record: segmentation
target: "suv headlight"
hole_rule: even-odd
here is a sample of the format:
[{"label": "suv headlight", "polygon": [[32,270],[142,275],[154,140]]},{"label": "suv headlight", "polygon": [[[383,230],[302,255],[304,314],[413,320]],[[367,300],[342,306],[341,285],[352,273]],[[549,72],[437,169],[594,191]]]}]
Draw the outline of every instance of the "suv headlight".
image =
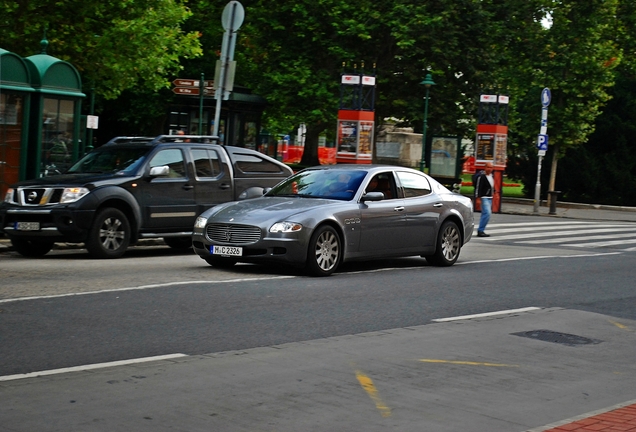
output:
[{"label": "suv headlight", "polygon": [[4,198],[4,201],[10,203],[15,203],[14,198],[13,200],[14,190],[13,188],[8,188]]},{"label": "suv headlight", "polygon": [[207,223],[207,218],[199,216],[195,221],[194,228],[196,228],[203,229]]},{"label": "suv headlight", "polygon": [[77,201],[89,193],[89,191],[87,188],[79,187],[73,188],[65,188],[60,199],[60,203],[64,204],[67,203],[71,203]]},{"label": "suv headlight", "polygon": [[298,223],[285,221],[283,222],[279,222],[274,224],[269,230],[270,233],[278,233],[297,232],[302,229],[302,225]]}]

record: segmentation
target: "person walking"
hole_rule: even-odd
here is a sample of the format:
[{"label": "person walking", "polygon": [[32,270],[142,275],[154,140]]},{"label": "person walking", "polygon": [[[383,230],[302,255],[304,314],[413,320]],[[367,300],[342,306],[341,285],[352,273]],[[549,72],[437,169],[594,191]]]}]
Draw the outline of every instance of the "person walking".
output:
[{"label": "person walking", "polygon": [[492,202],[494,187],[493,167],[492,163],[488,162],[485,165],[483,172],[477,175],[474,184],[475,198],[481,200],[481,214],[477,236],[480,237],[489,237],[490,235],[485,233],[485,229],[490,219],[492,211]]}]

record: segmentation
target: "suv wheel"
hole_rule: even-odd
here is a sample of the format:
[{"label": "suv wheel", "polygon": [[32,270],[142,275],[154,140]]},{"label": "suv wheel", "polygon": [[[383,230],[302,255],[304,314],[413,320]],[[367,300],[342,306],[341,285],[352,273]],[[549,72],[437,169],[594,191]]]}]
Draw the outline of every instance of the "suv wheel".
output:
[{"label": "suv wheel", "polygon": [[29,240],[13,238],[10,240],[15,251],[22,255],[26,257],[39,257],[43,256],[49,252],[52,248],[54,242],[38,241]]},{"label": "suv wheel", "polygon": [[113,208],[105,208],[98,212],[93,225],[90,229],[86,243],[86,247],[91,255],[97,258],[117,258],[122,256],[130,243],[131,231],[130,225],[124,213],[117,209]]}]

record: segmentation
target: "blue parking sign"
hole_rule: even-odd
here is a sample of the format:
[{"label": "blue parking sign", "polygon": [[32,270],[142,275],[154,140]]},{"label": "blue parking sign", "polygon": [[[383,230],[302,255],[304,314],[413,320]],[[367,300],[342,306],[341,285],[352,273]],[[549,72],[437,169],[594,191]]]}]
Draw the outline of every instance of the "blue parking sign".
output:
[{"label": "blue parking sign", "polygon": [[547,150],[548,146],[548,135],[546,134],[539,134],[538,137],[537,144],[537,148],[540,150]]}]

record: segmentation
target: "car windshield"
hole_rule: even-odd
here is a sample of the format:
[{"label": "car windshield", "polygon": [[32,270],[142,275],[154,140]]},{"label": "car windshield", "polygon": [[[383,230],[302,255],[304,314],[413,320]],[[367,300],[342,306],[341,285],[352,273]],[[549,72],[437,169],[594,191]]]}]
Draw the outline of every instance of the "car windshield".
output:
[{"label": "car windshield", "polygon": [[135,147],[105,146],[94,151],[88,154],[81,159],[70,168],[66,173],[116,173],[124,175],[134,172],[144,160],[144,156],[148,153],[148,147]]},{"label": "car windshield", "polygon": [[327,169],[325,170],[305,170],[289,178],[276,186],[265,195],[268,196],[291,196],[315,198],[323,198],[341,200],[351,200],[354,196],[367,173],[363,170],[341,169]]}]

